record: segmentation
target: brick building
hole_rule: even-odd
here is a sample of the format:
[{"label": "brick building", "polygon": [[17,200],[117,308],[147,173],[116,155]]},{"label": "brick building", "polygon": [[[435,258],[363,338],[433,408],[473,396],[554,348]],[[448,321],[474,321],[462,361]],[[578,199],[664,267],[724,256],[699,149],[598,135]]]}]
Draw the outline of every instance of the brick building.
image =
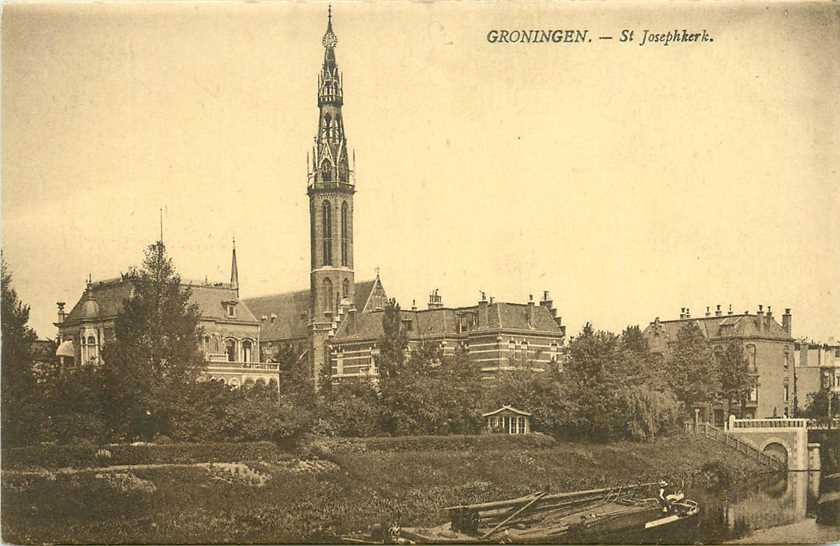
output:
[{"label": "brick building", "polygon": [[[794,342],[792,335],[792,317],[788,308],[782,316],[782,323],[777,322],[769,305],[766,312],[762,305],[754,315],[747,311],[741,314],[733,314],[730,305],[729,312],[723,313],[719,304],[714,312],[707,308],[704,316],[692,317],[689,309],[683,308],[678,319],[664,320],[657,318],[646,327],[643,333],[652,352],[668,357],[676,341],[679,330],[690,322],[696,323],[716,353],[724,351],[730,341],[737,340],[742,342],[755,383],[744,409],[744,416],[759,418],[792,415],[793,407],[793,364]],[[721,425],[726,418],[724,406],[703,408],[703,418]]]},{"label": "brick building", "polygon": [[[437,290],[430,295],[427,309],[401,310],[401,319],[408,338],[410,350],[424,342],[438,344],[444,356],[452,356],[459,346],[464,349],[472,362],[479,364],[484,379],[493,379],[499,372],[524,366],[541,371],[547,366],[558,362],[564,339],[565,330],[546,291],[539,306],[532,299],[526,304],[501,303],[483,297],[475,306],[461,307],[445,307]],[[336,378],[358,377],[376,374],[374,359],[377,349],[377,341],[383,336],[382,311],[359,313],[351,308],[338,327],[330,344],[330,361],[332,376]]]},{"label": "brick building", "polygon": [[797,340],[794,344],[794,354],[795,392],[800,410],[804,409],[807,403],[807,395],[830,389],[836,392],[840,392],[840,344],[830,338],[826,343],[818,343],[811,340]]}]

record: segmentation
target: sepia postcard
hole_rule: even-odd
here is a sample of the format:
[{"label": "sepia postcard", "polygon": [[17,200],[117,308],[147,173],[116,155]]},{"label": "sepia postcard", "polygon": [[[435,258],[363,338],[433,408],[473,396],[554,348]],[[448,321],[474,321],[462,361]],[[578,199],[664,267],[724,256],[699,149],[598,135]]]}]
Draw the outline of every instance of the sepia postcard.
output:
[{"label": "sepia postcard", "polygon": [[833,2],[704,1],[634,2],[402,1],[8,2],[2,6],[2,309],[0,509],[3,544],[840,544],[840,4]]}]

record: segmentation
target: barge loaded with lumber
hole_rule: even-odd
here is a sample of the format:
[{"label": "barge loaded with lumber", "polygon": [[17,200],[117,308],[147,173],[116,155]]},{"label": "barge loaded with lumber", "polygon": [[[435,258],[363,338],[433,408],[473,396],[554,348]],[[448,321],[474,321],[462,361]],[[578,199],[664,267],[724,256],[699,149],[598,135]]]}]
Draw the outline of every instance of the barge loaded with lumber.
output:
[{"label": "barge loaded with lumber", "polygon": [[408,544],[483,543],[577,543],[608,542],[612,539],[625,543],[631,536],[635,539],[655,538],[662,530],[679,526],[696,524],[699,507],[695,501],[685,499],[682,493],[665,495],[663,482],[553,494],[538,492],[519,498],[467,505],[459,505],[446,508],[450,521],[434,527],[393,527],[383,532],[383,542]]}]

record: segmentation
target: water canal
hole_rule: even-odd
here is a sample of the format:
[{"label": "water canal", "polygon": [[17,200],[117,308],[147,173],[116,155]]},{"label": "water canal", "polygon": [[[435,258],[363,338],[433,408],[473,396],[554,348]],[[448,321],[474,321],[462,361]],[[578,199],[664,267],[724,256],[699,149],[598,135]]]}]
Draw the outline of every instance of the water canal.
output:
[{"label": "water canal", "polygon": [[823,544],[840,542],[840,514],[835,513],[840,509],[839,503],[817,505],[821,493],[825,494],[827,489],[840,489],[835,481],[821,481],[820,472],[791,472],[767,476],[715,492],[701,489],[688,489],[688,497],[700,501],[701,507],[698,524],[690,528],[672,530],[669,534],[660,538],[661,542],[678,544],[695,543],[740,543],[744,544],[793,543]]}]

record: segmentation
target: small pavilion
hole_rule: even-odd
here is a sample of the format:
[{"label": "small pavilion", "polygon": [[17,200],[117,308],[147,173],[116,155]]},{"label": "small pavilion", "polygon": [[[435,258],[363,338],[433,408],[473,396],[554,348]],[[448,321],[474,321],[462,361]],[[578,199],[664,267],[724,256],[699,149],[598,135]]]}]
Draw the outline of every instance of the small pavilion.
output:
[{"label": "small pavilion", "polygon": [[508,405],[505,405],[497,410],[481,414],[485,421],[485,431],[492,433],[521,434],[526,434],[531,432],[531,413],[523,411]]}]

